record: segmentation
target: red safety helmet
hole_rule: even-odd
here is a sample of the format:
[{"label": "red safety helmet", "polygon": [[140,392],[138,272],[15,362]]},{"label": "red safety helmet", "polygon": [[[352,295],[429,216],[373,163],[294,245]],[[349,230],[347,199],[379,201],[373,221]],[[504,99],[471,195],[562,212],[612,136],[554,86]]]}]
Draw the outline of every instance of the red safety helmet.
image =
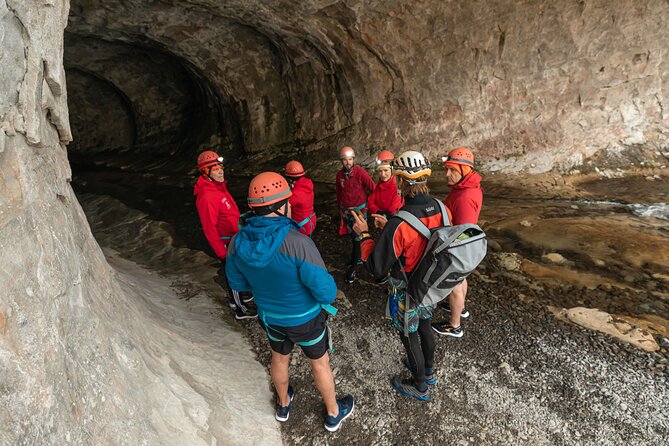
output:
[{"label": "red safety helmet", "polygon": [[300,177],[304,175],[305,171],[301,163],[297,161],[293,160],[287,163],[285,167],[285,176],[290,177]]},{"label": "red safety helmet", "polygon": [[292,196],[291,190],[285,178],[279,174],[274,172],[263,172],[252,179],[249,186],[247,200],[249,207],[261,207],[270,205],[287,199]]},{"label": "red safety helmet", "polygon": [[441,158],[445,167],[450,166],[459,168],[463,176],[468,174],[474,169],[474,155],[472,151],[464,146],[450,151],[447,156]]},{"label": "red safety helmet", "polygon": [[393,153],[387,150],[382,150],[377,154],[376,159],[377,168],[383,166],[388,167],[392,167],[391,164],[394,159],[394,157]]},{"label": "red safety helmet", "polygon": [[220,156],[214,151],[204,151],[197,157],[198,170],[202,170],[209,167],[216,165],[224,165],[224,158]]},{"label": "red safety helmet", "polygon": [[351,158],[355,158],[355,154],[354,149],[348,146],[346,146],[339,150],[339,157],[340,159]]}]

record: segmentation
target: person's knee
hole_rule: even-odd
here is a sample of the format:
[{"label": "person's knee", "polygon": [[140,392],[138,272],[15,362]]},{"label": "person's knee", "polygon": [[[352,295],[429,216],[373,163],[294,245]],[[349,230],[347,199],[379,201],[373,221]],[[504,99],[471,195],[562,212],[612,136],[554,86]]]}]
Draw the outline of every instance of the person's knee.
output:
[{"label": "person's knee", "polygon": [[272,361],[276,364],[285,365],[283,364],[288,364],[290,359],[290,354],[285,355],[274,351],[272,351]]},{"label": "person's knee", "polygon": [[327,352],[325,352],[320,358],[316,359],[309,359],[310,364],[312,369],[316,371],[317,370],[329,369],[330,366],[329,361],[329,356]]}]

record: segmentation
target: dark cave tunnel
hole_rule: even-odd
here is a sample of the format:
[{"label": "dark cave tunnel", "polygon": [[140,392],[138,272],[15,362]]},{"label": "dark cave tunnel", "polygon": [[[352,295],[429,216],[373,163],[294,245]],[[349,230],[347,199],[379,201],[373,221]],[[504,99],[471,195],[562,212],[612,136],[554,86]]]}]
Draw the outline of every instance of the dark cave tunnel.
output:
[{"label": "dark cave tunnel", "polygon": [[[73,174],[73,186],[77,194],[109,195],[130,207],[144,212],[153,220],[167,221],[174,228],[176,245],[212,252],[201,233],[191,187],[197,178],[195,159],[202,150],[215,150],[225,156],[228,178],[237,175],[240,181],[229,182],[230,189],[244,213],[245,187],[258,164],[278,171],[288,159],[325,133],[338,133],[329,117],[341,113],[342,81],[331,72],[324,73],[324,79],[309,82],[324,86],[311,103],[306,92],[287,93],[304,74],[293,71],[277,81],[276,74],[288,73],[284,67],[296,65],[286,55],[255,30],[240,25],[240,46],[260,44],[260,48],[248,49],[249,53],[267,51],[267,45],[276,53],[263,55],[273,66],[252,68],[263,75],[246,77],[251,97],[197,65],[172,51],[168,45],[139,36],[136,40],[70,31],[65,33],[64,61],[68,85],[68,100],[73,139],[67,148]],[[330,109],[330,113],[316,113],[327,119],[317,124],[311,110],[298,110],[299,104]],[[254,84],[268,86],[256,96]],[[310,121],[298,121],[301,114],[313,116]],[[74,8],[73,14],[84,14],[83,9]],[[69,21],[77,23],[77,17],[72,15]],[[242,66],[239,71],[248,72],[250,68]],[[304,137],[306,130],[313,136]],[[306,51],[316,51],[311,45]]]}]

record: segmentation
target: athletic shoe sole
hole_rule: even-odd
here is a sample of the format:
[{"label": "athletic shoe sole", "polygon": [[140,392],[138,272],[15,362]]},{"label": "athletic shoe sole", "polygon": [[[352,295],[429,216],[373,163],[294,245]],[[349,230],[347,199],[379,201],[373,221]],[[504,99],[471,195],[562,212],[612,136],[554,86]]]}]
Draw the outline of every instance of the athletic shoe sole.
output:
[{"label": "athletic shoe sole", "polygon": [[[284,422],[288,420],[289,419],[290,409],[289,412],[286,414],[285,418],[278,415],[275,410],[275,419],[280,422]],[[289,405],[292,404],[293,401],[295,397],[295,394],[294,391],[292,396],[290,396]]]},{"label": "athletic shoe sole", "polygon": [[434,331],[439,334],[453,337],[457,338],[461,338],[464,334],[464,330],[461,329],[459,332],[454,332],[440,328],[437,328],[433,323],[432,327],[433,331]]},{"label": "athletic shoe sole", "polygon": [[346,420],[349,416],[353,414],[355,407],[355,401],[352,406],[350,411],[334,426],[329,426],[326,424],[324,425],[326,429],[330,432],[336,432],[339,428],[344,420]]},{"label": "athletic shoe sole", "polygon": [[421,401],[429,401],[430,397],[429,393],[427,393],[423,395],[415,393],[411,393],[405,390],[401,387],[398,384],[394,378],[391,382],[393,389],[401,395],[417,399]]},{"label": "athletic shoe sole", "polygon": [[236,313],[235,314],[235,319],[237,320],[241,320],[248,319],[257,318],[257,314],[251,314],[253,315],[245,314],[240,315]]}]

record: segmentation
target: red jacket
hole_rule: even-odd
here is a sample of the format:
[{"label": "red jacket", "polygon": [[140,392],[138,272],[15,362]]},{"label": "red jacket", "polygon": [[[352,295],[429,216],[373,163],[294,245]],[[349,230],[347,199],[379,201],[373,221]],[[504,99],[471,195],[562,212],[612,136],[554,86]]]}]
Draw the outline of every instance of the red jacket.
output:
[{"label": "red jacket", "polygon": [[477,224],[483,200],[483,192],[480,184],[482,179],[478,173],[473,172],[468,175],[459,183],[454,185],[444,201],[445,204],[452,214],[452,225],[458,225],[468,223]]},{"label": "red jacket", "polygon": [[374,191],[375,184],[367,172],[359,166],[354,165],[349,175],[345,176],[344,169],[338,171],[336,177],[336,186],[337,204],[341,209],[357,207],[366,204],[368,192]]},{"label": "red jacket", "polygon": [[292,186],[292,195],[289,201],[291,208],[291,215],[293,220],[299,224],[309,218],[300,228],[300,232],[306,235],[310,235],[314,230],[316,226],[316,216],[314,212],[314,188],[313,183],[309,178],[301,177],[294,182]]},{"label": "red jacket", "polygon": [[371,213],[375,213],[384,212],[394,214],[403,206],[403,198],[399,195],[395,177],[394,176],[385,182],[379,182],[368,198],[368,207]]},{"label": "red jacket", "polygon": [[208,180],[204,176],[200,176],[194,188],[194,194],[196,197],[196,205],[205,236],[217,256],[222,259],[225,259],[227,255],[227,245],[230,239],[221,240],[221,236],[230,237],[239,232],[239,224],[240,212],[234,200],[227,189],[226,182],[218,183]]}]

